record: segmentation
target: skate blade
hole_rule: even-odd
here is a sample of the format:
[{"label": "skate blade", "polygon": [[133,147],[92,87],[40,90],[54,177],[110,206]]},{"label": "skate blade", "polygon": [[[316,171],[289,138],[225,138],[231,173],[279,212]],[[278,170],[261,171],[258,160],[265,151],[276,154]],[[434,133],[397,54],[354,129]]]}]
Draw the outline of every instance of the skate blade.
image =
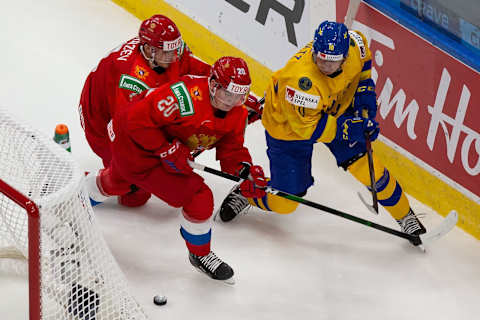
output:
[{"label": "skate blade", "polygon": [[[217,221],[217,217],[219,216],[220,210],[221,209],[217,209],[213,217],[213,220],[214,222]],[[221,222],[221,219],[220,220]]]},{"label": "skate blade", "polygon": [[235,284],[235,278],[232,276],[231,278],[224,280],[220,280],[211,278],[211,277],[206,274],[201,270],[195,267],[194,268],[194,269],[206,277],[212,280],[219,282],[221,282],[227,285],[231,286]]},{"label": "skate blade", "polygon": [[418,249],[424,253],[426,253],[426,250],[423,244],[418,244],[420,245],[416,246]]},{"label": "skate blade", "polygon": [[235,283],[235,279],[233,276],[230,278],[222,281],[226,284],[229,285],[234,285]]}]

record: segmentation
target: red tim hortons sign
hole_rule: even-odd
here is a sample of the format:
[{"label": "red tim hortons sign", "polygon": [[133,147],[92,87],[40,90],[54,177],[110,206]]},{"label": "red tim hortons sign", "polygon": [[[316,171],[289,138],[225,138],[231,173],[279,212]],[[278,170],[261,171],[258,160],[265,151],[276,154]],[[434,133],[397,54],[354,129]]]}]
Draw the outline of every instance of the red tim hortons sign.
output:
[{"label": "red tim hortons sign", "polygon": [[[477,202],[480,198],[480,74],[476,71],[374,8],[363,3],[360,8],[351,29],[362,31],[368,39],[373,59],[372,76],[376,82],[378,109],[377,119],[381,124],[382,140],[392,147],[403,149],[401,152],[423,166],[446,182]],[[340,21],[345,16],[348,0],[337,0],[337,16]]]}]

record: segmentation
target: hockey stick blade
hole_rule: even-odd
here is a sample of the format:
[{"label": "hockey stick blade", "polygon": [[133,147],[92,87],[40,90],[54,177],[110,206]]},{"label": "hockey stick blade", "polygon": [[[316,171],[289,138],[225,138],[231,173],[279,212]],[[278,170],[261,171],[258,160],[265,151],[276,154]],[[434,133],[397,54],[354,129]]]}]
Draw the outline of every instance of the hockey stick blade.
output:
[{"label": "hockey stick blade", "polygon": [[367,209],[373,213],[373,214],[378,215],[378,213],[372,205],[371,205],[365,200],[360,192],[357,192],[358,197],[359,197],[362,202],[367,208]]},{"label": "hockey stick blade", "polygon": [[[423,235],[415,235],[396,230],[359,217],[320,204],[300,197],[295,195],[286,193],[271,187],[265,187],[266,192],[317,209],[363,225],[368,227],[373,228],[410,241],[414,246],[418,246],[422,250],[421,244],[425,243],[429,243],[440,238],[453,229],[458,220],[458,215],[456,211],[452,210],[447,216],[442,223],[433,230]],[[211,168],[192,161],[189,161],[190,166],[195,169],[206,172],[237,182],[243,181],[241,178],[222,171]]]},{"label": "hockey stick blade", "polygon": [[453,229],[457,223],[458,219],[458,213],[454,210],[452,210],[445,218],[443,222],[434,229],[433,230],[422,235],[420,235],[420,238],[423,244],[427,244],[436,240],[437,240],[445,235]]}]

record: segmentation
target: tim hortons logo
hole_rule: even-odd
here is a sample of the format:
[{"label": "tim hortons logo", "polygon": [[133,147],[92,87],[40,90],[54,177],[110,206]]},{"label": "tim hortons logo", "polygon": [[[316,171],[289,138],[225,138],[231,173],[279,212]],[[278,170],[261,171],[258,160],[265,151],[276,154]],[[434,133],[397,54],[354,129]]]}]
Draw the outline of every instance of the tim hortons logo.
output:
[{"label": "tim hortons logo", "polygon": [[[393,122],[398,129],[406,120],[406,129],[409,140],[417,140],[417,128],[428,128],[425,142],[430,151],[434,150],[437,139],[445,139],[446,148],[445,152],[449,162],[453,164],[460,145],[460,159],[463,170],[471,176],[477,176],[480,172],[480,133],[465,125],[464,121],[468,110],[471,92],[466,83],[461,86],[462,90],[459,96],[455,118],[443,113],[447,94],[451,86],[452,77],[447,67],[443,67],[433,103],[433,105],[427,105],[426,110],[430,116],[429,123],[424,111],[419,125],[417,127],[417,118],[421,109],[417,100],[408,98],[406,91],[401,87],[405,80],[400,83],[396,83],[390,77],[386,76],[384,84],[382,88],[377,87],[377,100],[379,108],[379,114],[384,120],[393,111]],[[355,21],[355,28],[368,36],[368,44],[375,40],[387,49],[395,50],[394,40],[379,31]],[[383,54],[380,49],[374,54],[376,67],[372,67],[372,79],[377,82],[379,75],[377,68],[382,67],[383,63]],[[450,178],[454,178],[455,174],[450,174]],[[447,105],[452,105],[451,98]],[[458,94],[451,91],[451,95]],[[459,137],[464,137],[463,142]]]}]

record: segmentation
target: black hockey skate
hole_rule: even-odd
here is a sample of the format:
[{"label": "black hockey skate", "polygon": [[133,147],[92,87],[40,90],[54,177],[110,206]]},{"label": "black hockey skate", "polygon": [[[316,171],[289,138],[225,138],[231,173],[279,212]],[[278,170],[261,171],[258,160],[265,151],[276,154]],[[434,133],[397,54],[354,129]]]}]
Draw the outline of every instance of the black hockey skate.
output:
[{"label": "black hockey skate", "polygon": [[239,186],[235,186],[230,192],[224,200],[219,210],[215,216],[215,219],[219,213],[222,222],[228,222],[234,219],[237,215],[242,214],[246,214],[251,206],[247,199],[241,195],[239,190]]},{"label": "black hockey skate", "polygon": [[[410,210],[406,216],[399,220],[396,220],[400,226],[402,231],[409,234],[416,235],[426,234],[426,229],[410,208]],[[411,243],[415,246],[417,246],[421,245],[421,241],[410,240]]]},{"label": "black hockey skate", "polygon": [[203,256],[199,256],[189,253],[189,259],[191,264],[201,272],[205,274],[211,278],[215,280],[220,280],[225,282],[228,284],[234,284],[235,282],[233,277],[234,273],[233,269],[226,263],[219,258],[211,251],[208,255]]}]

